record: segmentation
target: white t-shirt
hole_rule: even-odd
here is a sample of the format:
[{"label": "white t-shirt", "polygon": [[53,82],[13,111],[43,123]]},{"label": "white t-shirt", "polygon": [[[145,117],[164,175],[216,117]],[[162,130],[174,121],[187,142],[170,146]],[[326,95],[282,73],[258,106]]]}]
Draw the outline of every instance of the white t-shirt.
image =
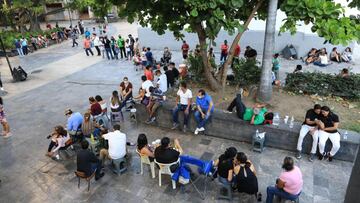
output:
[{"label": "white t-shirt", "polygon": [[192,97],[192,93],[190,89],[187,89],[185,92],[185,94],[180,88],[177,93],[177,94],[180,98],[180,104],[183,105],[188,105],[188,99],[191,99]]},{"label": "white t-shirt", "polygon": [[145,89],[145,95],[146,97],[150,97],[151,95],[150,91],[149,90],[150,87],[153,86],[152,82],[149,80],[145,80],[147,81],[143,82],[141,87],[144,91]]},{"label": "white t-shirt", "polygon": [[167,90],[167,78],[166,74],[161,74],[158,79],[157,84],[159,84],[159,88],[164,94]]},{"label": "white t-shirt", "polygon": [[107,133],[108,134],[103,135],[104,140],[108,140],[109,150],[108,148],[109,155],[112,159],[116,159],[123,158],[126,154],[126,135],[117,130],[116,131]]},{"label": "white t-shirt", "polygon": [[319,55],[320,60],[321,64],[328,64],[328,57],[325,55]]}]

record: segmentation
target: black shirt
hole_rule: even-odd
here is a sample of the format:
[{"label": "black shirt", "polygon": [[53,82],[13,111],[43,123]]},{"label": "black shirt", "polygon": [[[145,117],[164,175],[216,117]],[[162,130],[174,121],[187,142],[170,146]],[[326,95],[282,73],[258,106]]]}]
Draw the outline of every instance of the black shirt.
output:
[{"label": "black shirt", "polygon": [[311,124],[307,124],[306,122],[306,119],[310,119],[310,121],[314,121],[315,119],[319,119],[320,117],[320,115],[315,113],[314,109],[309,109],[306,114],[305,118],[305,122],[304,120],[303,125],[313,126],[317,126],[316,125],[315,123],[310,125]]},{"label": "black shirt", "polygon": [[222,155],[219,157],[218,170],[218,174],[219,176],[227,179],[228,178],[228,174],[229,170],[232,170],[233,168],[233,163],[232,159],[224,159],[224,155]]},{"label": "black shirt", "polygon": [[168,69],[165,73],[167,77],[167,87],[169,88],[170,86],[173,87],[175,82],[174,74],[173,71],[169,70]]},{"label": "black shirt", "polygon": [[[322,116],[320,119],[324,124],[325,126],[325,128],[332,127],[334,127],[334,123],[340,122],[339,121],[339,119],[337,115],[333,113],[329,113],[327,117]],[[336,130],[324,130],[329,133],[335,133],[339,131]]]},{"label": "black shirt", "polygon": [[88,176],[89,176],[93,173],[92,169],[91,164],[96,163],[94,164],[99,163],[99,161],[95,155],[95,154],[88,150],[81,149],[77,154],[77,170],[85,173],[87,177]]},{"label": "black shirt", "polygon": [[245,57],[247,58],[256,57],[257,55],[257,51],[254,49],[249,49],[251,50],[246,50],[244,54]]},{"label": "black shirt", "polygon": [[[257,194],[258,190],[258,183],[257,178],[253,172],[251,170],[249,166],[243,166],[245,167],[241,167],[239,172],[236,176],[236,184],[238,191],[238,192],[242,193],[243,192],[249,194]],[[247,175],[245,178],[244,171],[246,171],[246,175]]]},{"label": "black shirt", "polygon": [[178,72],[177,68],[174,67],[172,70],[174,78],[178,78],[179,76],[179,70]]},{"label": "black shirt", "polygon": [[111,43],[109,39],[104,39],[103,44],[104,44],[104,48],[111,48],[110,43]]},{"label": "black shirt", "polygon": [[160,147],[156,147],[154,155],[155,155],[155,159],[157,162],[166,164],[176,162],[178,159],[180,154],[181,153],[172,148],[167,148],[164,150]]}]

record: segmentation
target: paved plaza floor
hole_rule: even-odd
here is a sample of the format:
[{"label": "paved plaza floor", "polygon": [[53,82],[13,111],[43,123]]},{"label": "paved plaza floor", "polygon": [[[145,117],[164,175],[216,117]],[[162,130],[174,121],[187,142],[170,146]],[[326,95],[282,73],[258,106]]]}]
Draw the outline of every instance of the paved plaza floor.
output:
[{"label": "paved plaza floor", "polygon": [[[6,114],[12,130],[13,136],[8,139],[0,139],[0,202],[217,202],[216,197],[218,190],[217,181],[210,181],[207,185],[209,189],[205,200],[201,200],[192,186],[188,185],[181,189],[178,183],[176,191],[171,188],[170,179],[164,176],[162,188],[158,186],[158,178],[152,179],[149,170],[145,167],[144,175],[140,176],[140,161],[135,152],[135,147],[129,147],[128,171],[119,176],[115,175],[106,166],[104,178],[96,182],[92,180],[90,192],[87,192],[86,184],[83,180],[80,189],[77,188],[77,180],[74,175],[76,168],[75,156],[71,156],[59,161],[52,160],[44,155],[49,142],[46,137],[55,125],[66,123],[66,117],[62,115],[67,107],[82,113],[88,108],[88,97],[98,94],[108,100],[112,91],[116,89],[123,76],[128,76],[137,90],[140,86],[140,80],[141,72],[135,70],[132,64],[128,61],[104,60],[100,57],[87,57],[81,48],[70,48],[70,41],[27,56],[22,62],[12,61],[16,63],[21,63],[26,71],[41,70],[37,73],[31,74],[29,80],[24,82],[10,84],[6,79],[4,86],[10,91],[4,98]],[[257,169],[260,190],[265,201],[267,186],[273,184],[280,173],[282,160],[286,156],[294,156],[290,152],[267,147],[263,153],[252,152],[249,144],[216,138],[183,133],[125,121],[121,124],[123,132],[127,134],[128,140],[135,142],[139,133],[146,133],[150,141],[166,136],[173,138],[179,138],[186,154],[202,158],[206,160],[216,159],[228,146],[234,146],[240,151],[247,153]],[[304,178],[304,187],[300,198],[300,202],[312,203],[342,202],[345,195],[346,188],[351,171],[352,163],[335,160],[330,163],[325,161],[310,163],[305,156],[302,160],[296,162],[302,171]],[[119,26],[114,26],[112,32],[119,31]],[[120,26],[121,32],[126,33],[128,31]],[[6,70],[7,66],[1,65],[1,71]],[[204,184],[199,183],[198,187],[202,188]],[[178,55],[176,60],[181,61]],[[32,62],[27,65],[23,62]]]}]

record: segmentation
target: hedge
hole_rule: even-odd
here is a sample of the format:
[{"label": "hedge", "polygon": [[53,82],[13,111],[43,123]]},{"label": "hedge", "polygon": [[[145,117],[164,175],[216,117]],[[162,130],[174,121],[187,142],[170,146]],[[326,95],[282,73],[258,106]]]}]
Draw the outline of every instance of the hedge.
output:
[{"label": "hedge", "polygon": [[313,94],[317,94],[323,96],[337,96],[348,99],[360,99],[360,74],[352,74],[346,78],[336,75],[317,72],[310,73],[309,71],[304,73],[291,73],[287,75],[286,79],[285,90],[290,91],[296,93]]}]

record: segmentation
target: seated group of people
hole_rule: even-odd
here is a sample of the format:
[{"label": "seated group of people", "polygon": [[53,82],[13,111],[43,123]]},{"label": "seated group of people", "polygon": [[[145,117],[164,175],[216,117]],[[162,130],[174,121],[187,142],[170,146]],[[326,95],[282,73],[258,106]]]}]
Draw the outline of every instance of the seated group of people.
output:
[{"label": "seated group of people", "polygon": [[[312,48],[308,53],[306,58],[305,61],[306,65],[313,63],[315,65],[324,67],[330,64],[329,61],[328,55],[326,48],[324,48],[317,50],[316,48]],[[334,47],[331,52],[330,55],[330,60],[339,63],[344,62],[348,62],[346,63],[352,62],[353,58],[352,57],[352,51],[350,47],[345,48],[345,49],[341,55],[337,50],[337,47]]]},{"label": "seated group of people", "polygon": [[[233,147],[229,147],[218,159],[214,161],[214,165],[217,169],[215,173],[215,177],[218,177],[219,182],[226,186],[230,186],[239,192],[252,196],[250,202],[256,202],[256,198],[261,202],[261,193],[258,194],[258,186],[257,173],[253,164],[243,152],[237,152],[237,149]],[[303,184],[302,172],[298,167],[294,165],[294,160],[290,157],[285,157],[282,167],[284,170],[276,181],[275,186],[267,186],[267,194],[266,203],[272,203],[275,195],[283,199],[292,201],[297,199],[301,193]]]},{"label": "seated group of people", "polygon": [[[308,110],[306,114],[305,119],[301,128],[298,140],[297,147],[297,151],[296,158],[300,159],[301,157],[303,138],[308,134],[312,135],[313,140],[312,147],[310,153],[309,161],[313,161],[315,157],[317,149],[317,146],[319,146],[319,154],[318,156],[319,160],[327,159],[332,162],[333,156],[337,153],[340,148],[340,141],[341,137],[338,131],[339,121],[339,116],[332,112],[328,106],[323,106],[316,104],[313,108]],[[332,146],[331,150],[325,153],[325,147],[327,139],[330,139]]]}]

